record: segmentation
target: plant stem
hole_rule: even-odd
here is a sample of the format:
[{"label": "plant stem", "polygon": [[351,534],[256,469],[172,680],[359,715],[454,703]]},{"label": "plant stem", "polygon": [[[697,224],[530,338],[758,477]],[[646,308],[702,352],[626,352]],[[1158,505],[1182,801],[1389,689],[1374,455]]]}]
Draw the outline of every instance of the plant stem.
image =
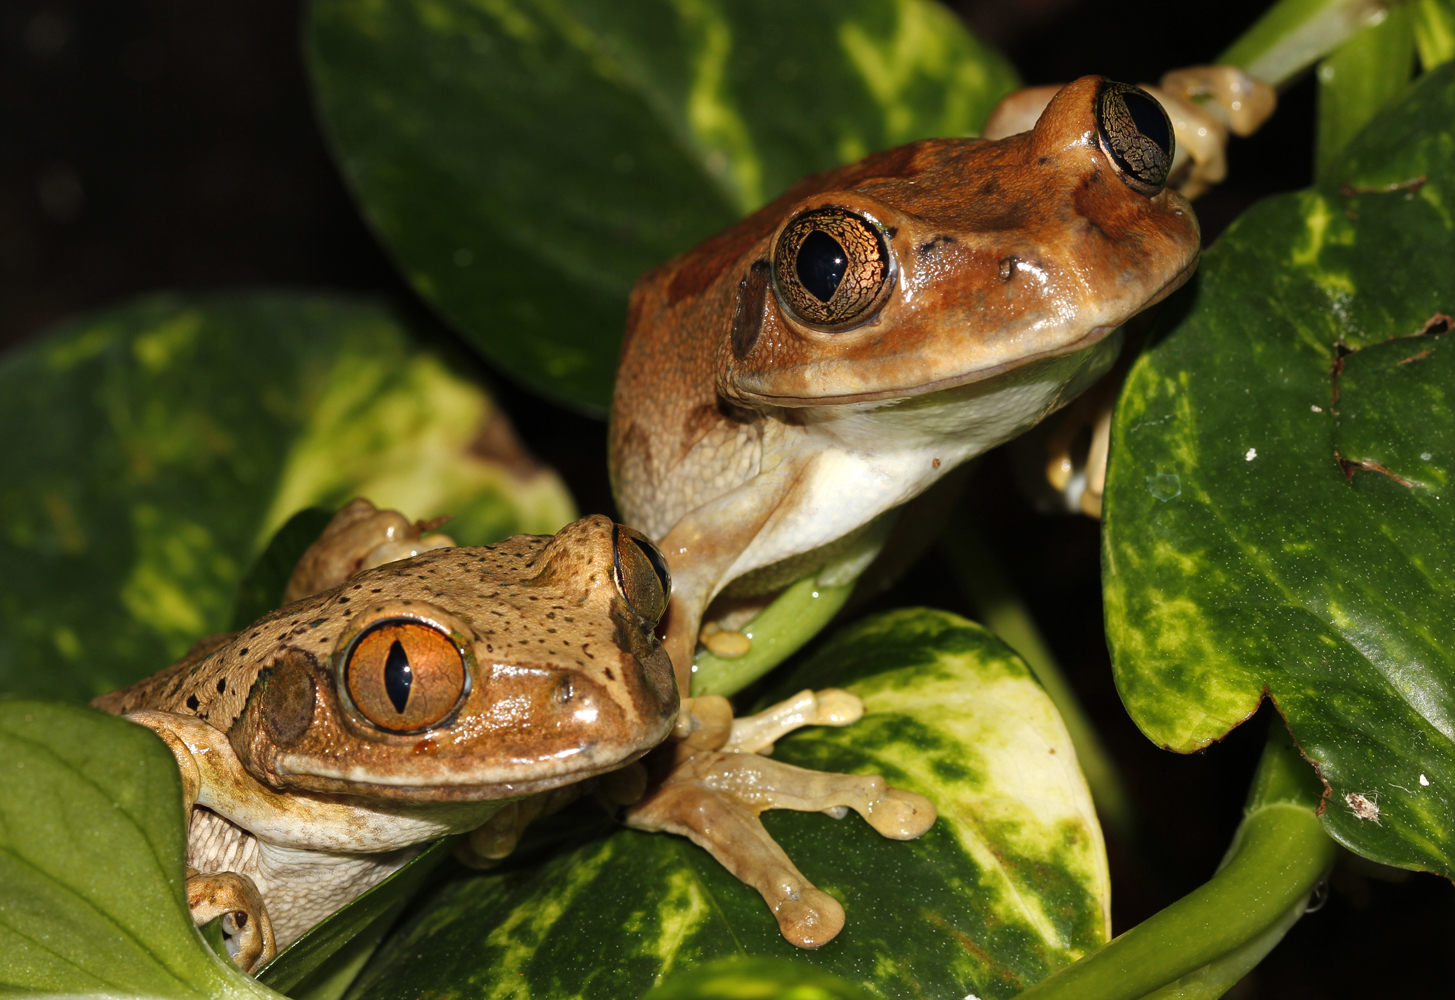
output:
[{"label": "plant stem", "polygon": [[1301,911],[1308,895],[1332,863],[1336,849],[1315,815],[1321,788],[1284,729],[1279,725],[1271,736],[1254,780],[1244,819],[1219,870],[1209,882],[1101,948],[1021,994],[1027,1000],[1141,1000],[1183,980],[1192,988],[1185,996],[1207,996],[1240,967],[1267,952],[1293,921],[1289,915]]},{"label": "plant stem", "polygon": [[1319,86],[1316,173],[1321,174],[1354,136],[1393,98],[1409,85],[1415,60],[1414,4],[1392,7],[1383,21],[1353,36],[1321,63],[1317,72]]},{"label": "plant stem", "polygon": [[810,640],[828,623],[847,600],[854,588],[854,581],[838,586],[819,586],[815,574],[790,586],[742,630],[753,640],[752,648],[741,657],[722,658],[703,652],[695,658],[691,692],[695,697],[710,694],[732,695],[765,674]]},{"label": "plant stem", "polygon": [[1236,66],[1280,89],[1291,83],[1301,72],[1333,51],[1367,25],[1378,23],[1399,0],[1280,0],[1214,61],[1218,63]]},{"label": "plant stem", "polygon": [[1135,826],[1135,808],[1109,753],[1100,741],[1099,735],[1023,603],[1019,599],[965,517],[952,519],[941,537],[960,585],[984,624],[1022,657],[1040,682],[1063,719],[1096,806],[1104,824],[1123,837],[1130,836]]},{"label": "plant stem", "polygon": [[1419,0],[1415,5],[1414,20],[1414,33],[1423,71],[1428,72],[1448,61],[1455,58],[1455,0]]}]

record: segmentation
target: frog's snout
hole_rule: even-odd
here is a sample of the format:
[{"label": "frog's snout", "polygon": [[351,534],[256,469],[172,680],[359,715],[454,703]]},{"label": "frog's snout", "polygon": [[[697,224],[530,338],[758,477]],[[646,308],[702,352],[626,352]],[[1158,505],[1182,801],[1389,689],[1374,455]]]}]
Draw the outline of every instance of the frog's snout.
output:
[{"label": "frog's snout", "polygon": [[477,717],[500,742],[498,760],[534,761],[546,772],[555,768],[592,773],[628,762],[660,742],[671,729],[677,710],[676,690],[669,666],[641,663],[628,653],[592,670],[569,667],[494,665],[483,685],[484,700]]}]

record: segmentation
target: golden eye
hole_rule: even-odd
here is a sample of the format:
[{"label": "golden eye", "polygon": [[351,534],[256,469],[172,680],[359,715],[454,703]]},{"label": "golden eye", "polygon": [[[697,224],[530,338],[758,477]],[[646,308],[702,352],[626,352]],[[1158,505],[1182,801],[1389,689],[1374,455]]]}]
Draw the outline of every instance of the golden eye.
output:
[{"label": "golden eye", "polygon": [[807,211],[793,220],[780,234],[773,252],[774,281],[780,297],[794,315],[810,325],[841,330],[867,320],[883,302],[892,284],[891,256],[880,229],[865,218],[842,209],[829,207]]},{"label": "golden eye", "polygon": [[360,712],[372,723],[391,732],[411,732],[430,728],[445,719],[456,707],[465,688],[466,668],[460,651],[448,636],[424,623],[409,619],[391,619],[373,624],[354,641],[348,653],[343,672],[349,696]]},{"label": "golden eye", "polygon": [[671,577],[665,558],[656,545],[634,529],[618,524],[614,530],[613,539],[615,554],[615,580],[619,591],[633,610],[644,619],[655,625],[665,612],[671,596]]},{"label": "golden eye", "polygon": [[1128,84],[1104,81],[1097,99],[1096,112],[1100,145],[1125,183],[1134,190],[1150,197],[1159,193],[1165,184],[1175,151],[1174,133],[1169,117],[1158,101],[1141,89]]}]

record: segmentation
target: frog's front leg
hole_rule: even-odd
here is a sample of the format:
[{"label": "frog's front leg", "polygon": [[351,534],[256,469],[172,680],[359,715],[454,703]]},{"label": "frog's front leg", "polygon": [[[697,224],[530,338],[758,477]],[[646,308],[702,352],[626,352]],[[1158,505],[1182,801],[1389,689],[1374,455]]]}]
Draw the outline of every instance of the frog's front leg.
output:
[{"label": "frog's front leg", "polygon": [[[275,935],[262,897],[251,878],[236,872],[203,873],[189,866],[186,872],[186,892],[189,911],[196,925],[200,927],[219,917],[223,917],[223,930],[230,955],[241,970],[250,975],[272,960],[277,954]],[[187,732],[216,733],[198,720],[152,710],[141,710],[127,714],[128,719],[150,729],[164,741],[177,763],[182,786],[184,816],[190,820],[206,777],[193,751],[199,744],[195,737],[189,742]]]},{"label": "frog's front leg", "polygon": [[935,806],[924,796],[887,786],[883,777],[816,772],[770,760],[753,750],[766,750],[785,733],[809,724],[849,725],[863,715],[862,702],[847,691],[829,689],[815,693],[807,690],[754,716],[733,721],[725,699],[715,696],[685,701],[676,741],[660,752],[669,754],[665,776],[625,813],[624,822],[635,829],[682,834],[706,850],[737,878],[757,890],[774,913],[785,939],[800,947],[816,948],[830,941],[844,925],[842,905],[807,880],[761,824],[760,813],[773,808],[823,812],[840,819],[852,808],[883,836],[902,840],[920,837],[936,820]]},{"label": "frog's front leg", "polygon": [[800,454],[778,459],[747,482],[681,517],[658,543],[671,568],[672,594],[664,620],[663,646],[671,660],[683,698],[690,694],[691,671],[703,616],[713,598],[743,570],[739,564],[754,541],[769,533],[775,519],[782,517],[799,479],[810,472],[813,455]]},{"label": "frog's front leg", "polygon": [[248,876],[232,872],[204,874],[188,867],[186,886],[187,901],[192,919],[200,927],[221,916],[228,950],[236,965],[250,976],[277,956],[277,949],[271,922],[256,886]]}]

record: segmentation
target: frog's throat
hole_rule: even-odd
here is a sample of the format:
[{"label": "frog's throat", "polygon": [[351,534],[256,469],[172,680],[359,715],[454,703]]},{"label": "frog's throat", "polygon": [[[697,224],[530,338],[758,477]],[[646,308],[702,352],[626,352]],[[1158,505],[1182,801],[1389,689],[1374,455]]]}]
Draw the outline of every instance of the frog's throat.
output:
[{"label": "frog's throat", "polygon": [[1091,384],[1110,367],[1120,347],[1120,335],[1099,338],[1079,351],[1016,367],[999,380],[954,386],[937,394],[890,401],[804,407],[793,411],[793,419],[763,421],[763,452],[758,475],[682,516],[664,536],[661,548],[675,561],[673,606],[665,644],[681,682],[685,681],[703,612],[714,597],[736,579],[793,560],[805,573],[826,564],[836,542],[919,495],[957,466],[1030,428]]},{"label": "frog's throat", "polygon": [[[966,372],[917,385],[890,388],[865,392],[816,396],[794,396],[757,393],[738,387],[732,391],[733,398],[748,403],[761,403],[784,408],[792,408],[886,401],[913,398],[988,380],[1029,364],[1078,353],[1100,342],[1129,319],[1134,313],[1119,318],[1116,322],[1095,326],[1075,340],[1052,347],[1040,352],[1026,354],[1011,361]],[[1158,303],[1184,284],[1196,270],[1199,258],[1195,256],[1190,263],[1166,283],[1135,311],[1140,312]]]}]

